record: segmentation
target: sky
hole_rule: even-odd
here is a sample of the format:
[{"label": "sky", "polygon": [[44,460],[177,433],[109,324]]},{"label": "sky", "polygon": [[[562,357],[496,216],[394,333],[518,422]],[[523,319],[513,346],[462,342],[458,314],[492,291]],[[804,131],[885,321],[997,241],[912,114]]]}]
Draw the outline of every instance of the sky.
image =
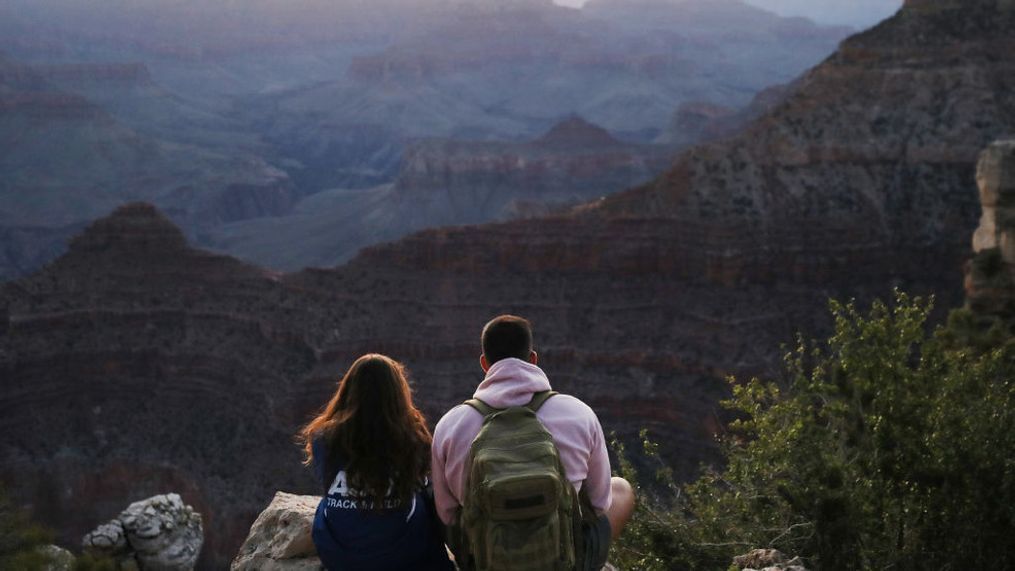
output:
[{"label": "sky", "polygon": [[[786,16],[803,16],[824,24],[839,24],[852,26],[858,28],[867,28],[895,13],[902,4],[904,0],[745,0],[746,2]],[[583,4],[586,0],[554,0],[559,4],[577,7]]]},{"label": "sky", "polygon": [[902,0],[746,0],[747,2],[783,15],[804,16],[821,23],[850,25],[859,28],[869,27],[895,13],[902,4]]}]

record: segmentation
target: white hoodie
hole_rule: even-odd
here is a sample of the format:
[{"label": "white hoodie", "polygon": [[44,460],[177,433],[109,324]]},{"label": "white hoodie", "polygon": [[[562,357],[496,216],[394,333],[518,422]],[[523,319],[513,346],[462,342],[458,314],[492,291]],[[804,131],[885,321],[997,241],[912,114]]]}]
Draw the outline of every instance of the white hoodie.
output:
[{"label": "white hoodie", "polygon": [[[602,512],[607,510],[611,503],[610,467],[603,430],[594,412],[579,399],[566,395],[556,395],[545,402],[536,416],[552,436],[557,447],[568,478],[578,491],[584,487],[593,507]],[[435,428],[432,451],[432,478],[438,515],[444,523],[451,524],[463,497],[468,455],[473,441],[482,427],[483,416],[471,406],[458,405],[443,416]],[[534,393],[551,389],[550,384],[544,372],[537,366],[517,358],[507,358],[494,363],[473,395],[495,409],[528,404]]]}]

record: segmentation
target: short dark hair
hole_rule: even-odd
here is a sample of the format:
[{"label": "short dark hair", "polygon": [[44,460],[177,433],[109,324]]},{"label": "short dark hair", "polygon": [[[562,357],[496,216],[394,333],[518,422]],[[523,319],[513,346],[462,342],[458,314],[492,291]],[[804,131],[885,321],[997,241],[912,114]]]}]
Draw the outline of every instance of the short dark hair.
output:
[{"label": "short dark hair", "polygon": [[533,342],[531,324],[526,319],[512,315],[501,315],[488,322],[483,328],[481,342],[484,355],[490,365],[506,358],[515,358],[527,360],[532,350]]}]

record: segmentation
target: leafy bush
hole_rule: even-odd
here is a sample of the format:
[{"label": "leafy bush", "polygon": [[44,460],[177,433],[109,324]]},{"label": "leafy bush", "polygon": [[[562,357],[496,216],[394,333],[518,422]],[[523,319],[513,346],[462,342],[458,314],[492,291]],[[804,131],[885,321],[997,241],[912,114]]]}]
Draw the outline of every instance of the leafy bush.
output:
[{"label": "leafy bush", "polygon": [[98,556],[86,553],[76,557],[74,571],[116,571],[120,568],[113,559],[105,556]]},{"label": "leafy bush", "polygon": [[[962,345],[955,334],[943,328],[928,336],[925,325],[932,302],[897,293],[893,305],[876,302],[866,315],[851,304],[830,303],[836,328],[827,342],[801,342],[786,358],[787,376],[781,383],[754,380],[733,386],[733,397],[725,405],[738,415],[725,439],[726,468],[708,473],[679,493],[641,503],[636,522],[618,545],[617,554],[633,569],[724,569],[734,555],[753,547],[772,547],[807,558],[814,567],[824,570],[885,569],[1013,569],[1015,560],[1015,351],[1007,342],[992,350]],[[642,557],[645,566],[635,564],[633,557]]]}]

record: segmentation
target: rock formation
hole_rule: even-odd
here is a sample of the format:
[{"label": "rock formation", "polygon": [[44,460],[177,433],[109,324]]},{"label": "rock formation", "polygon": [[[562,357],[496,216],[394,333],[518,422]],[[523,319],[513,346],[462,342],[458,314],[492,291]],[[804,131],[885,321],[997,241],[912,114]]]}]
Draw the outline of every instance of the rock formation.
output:
[{"label": "rock formation", "polygon": [[967,266],[966,287],[967,304],[976,314],[1000,317],[1007,320],[1015,316],[1015,140],[997,141],[982,153],[977,168],[977,182],[979,186],[982,214],[979,226],[973,235],[973,249],[975,256]]},{"label": "rock formation", "polygon": [[38,549],[50,562],[40,571],[74,571],[75,567],[75,557],[71,552],[56,545],[47,545]]},{"label": "rock formation", "polygon": [[196,565],[203,541],[202,517],[189,505],[185,505],[177,493],[156,496],[130,504],[117,518],[99,526],[84,536],[82,543],[84,550],[98,555],[111,557],[122,566],[135,566],[142,571],[191,571]]},{"label": "rock formation", "polygon": [[364,351],[383,352],[405,362],[413,374],[416,397],[431,420],[469,395],[482,375],[476,364],[479,328],[494,314],[514,311],[532,318],[542,363],[557,389],[580,397],[595,409],[606,429],[630,438],[647,426],[682,479],[691,477],[714,456],[727,374],[778,376],[782,345],[797,333],[823,334],[828,296],[886,297],[896,284],[916,293],[936,292],[941,307],[957,305],[962,293],[958,272],[979,212],[974,177],[976,155],[990,142],[1015,130],[1015,16],[987,0],[968,0],[958,9],[908,11],[844,43],[840,52],[802,78],[790,96],[736,138],[687,151],[667,174],[642,187],[547,218],[432,230],[368,250],[344,266],[280,275],[184,245],[165,218],[146,205],[122,209],[88,229],[66,255],[35,274],[0,287],[7,325],[0,335],[0,477],[39,519],[66,534],[87,532],[103,511],[163,489],[177,489],[206,517],[208,565],[221,568],[231,560],[253,521],[275,490],[314,491],[291,435],[328,398],[340,373]]},{"label": "rock formation", "polygon": [[323,568],[316,553],[311,534],[315,511],[320,500],[320,496],[301,496],[278,491],[269,505],[255,520],[245,541],[230,566],[231,571],[316,571]]},{"label": "rock formation", "polygon": [[756,549],[747,554],[735,557],[733,563],[736,568],[743,571],[807,571],[802,560],[798,557],[790,558],[786,556],[780,551],[773,549]]}]

